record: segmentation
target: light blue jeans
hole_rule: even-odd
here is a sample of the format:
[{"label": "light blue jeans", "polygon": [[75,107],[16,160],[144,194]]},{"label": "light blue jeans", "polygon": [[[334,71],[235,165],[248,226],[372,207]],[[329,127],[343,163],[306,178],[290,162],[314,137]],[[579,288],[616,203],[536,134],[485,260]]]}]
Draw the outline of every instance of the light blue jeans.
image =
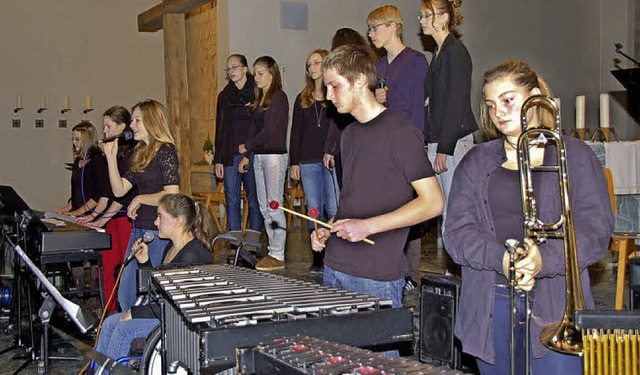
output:
[{"label": "light blue jeans", "polygon": [[[138,264],[135,258],[127,264],[122,273],[118,289],[118,302],[123,312],[129,309],[135,304],[137,291],[136,284],[136,276]],[[133,244],[139,238],[143,238],[145,232],[150,232],[154,234],[154,238],[152,242],[148,243],[149,257],[153,266],[156,267],[161,263],[163,252],[169,241],[158,238],[158,230],[141,229],[133,228],[124,259],[129,258]]]},{"label": "light blue jeans", "polygon": [[159,320],[154,318],[138,318],[132,319],[122,322],[119,321],[123,313],[117,313],[107,317],[103,323],[96,347],[97,351],[110,357],[115,360],[128,355],[129,353],[132,340],[136,338],[145,337],[159,324]]},{"label": "light blue jeans", "polygon": [[[306,203],[308,212],[310,208],[316,208],[319,212],[318,220],[325,221],[335,216],[338,206],[338,198],[340,193],[335,173],[331,172],[325,168],[323,163],[320,162],[316,163],[308,163],[299,165]],[[314,229],[313,223],[309,221],[308,226],[310,231]],[[325,210],[329,218],[325,217]]]},{"label": "light blue jeans", "polygon": [[283,206],[283,201],[286,170],[288,165],[288,154],[254,154],[254,168],[258,201],[262,215],[264,219],[264,223],[269,240],[268,251],[269,255],[277,260],[284,261],[285,256],[286,230],[286,219],[283,211],[279,209],[274,210],[269,207],[269,202],[276,201],[281,206]]},{"label": "light blue jeans", "polygon": [[381,281],[353,276],[339,271],[334,270],[325,264],[323,279],[323,285],[360,293],[383,299],[387,299],[392,301],[392,307],[397,308],[402,307],[402,293],[405,282],[404,277],[391,281]]},{"label": "light blue jeans", "polygon": [[253,157],[250,158],[249,170],[243,174],[238,173],[238,166],[243,156],[237,153],[234,157],[234,162],[233,166],[224,167],[224,183],[227,218],[227,226],[229,231],[238,231],[242,229],[242,213],[240,208],[241,196],[241,189],[243,184],[247,195],[249,213],[248,218],[248,228],[258,232],[262,231],[263,219],[260,212],[256,191],[255,175],[252,167]]},{"label": "light blue jeans", "polygon": [[[444,232],[444,225],[446,217],[448,199],[454,172],[457,166],[464,156],[473,146],[473,135],[470,134],[458,140],[452,156],[448,155],[446,162],[447,171],[436,175],[438,181],[442,190],[445,201],[444,209],[442,215],[442,229]],[[428,158],[432,165],[434,165],[437,153],[438,143],[429,143],[427,151]]]}]

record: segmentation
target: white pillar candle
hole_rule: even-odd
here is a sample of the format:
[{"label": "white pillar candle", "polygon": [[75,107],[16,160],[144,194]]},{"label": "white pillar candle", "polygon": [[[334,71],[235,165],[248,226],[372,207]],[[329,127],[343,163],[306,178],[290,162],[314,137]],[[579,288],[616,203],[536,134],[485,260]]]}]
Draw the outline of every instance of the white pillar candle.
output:
[{"label": "white pillar candle", "polygon": [[609,94],[607,93],[601,93],[600,96],[600,127],[610,127],[609,104]]},{"label": "white pillar candle", "polygon": [[69,96],[64,96],[63,109],[69,109],[70,107],[70,103]]},{"label": "white pillar candle", "polygon": [[16,108],[22,108],[22,97],[20,93],[17,93],[16,96]]},{"label": "white pillar candle", "polygon": [[581,95],[576,97],[576,129],[584,129],[585,127],[585,95]]},{"label": "white pillar candle", "polygon": [[40,100],[40,108],[47,108],[46,105],[46,97],[45,95],[41,95]]},{"label": "white pillar candle", "polygon": [[92,109],[92,105],[91,96],[89,95],[87,95],[85,99],[85,109]]}]

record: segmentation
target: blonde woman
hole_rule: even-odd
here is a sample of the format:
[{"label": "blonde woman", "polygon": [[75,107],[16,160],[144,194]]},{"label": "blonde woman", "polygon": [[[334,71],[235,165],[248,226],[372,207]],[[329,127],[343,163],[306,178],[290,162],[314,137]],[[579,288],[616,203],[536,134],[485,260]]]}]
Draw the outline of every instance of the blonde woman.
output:
[{"label": "blonde woman", "polygon": [[107,206],[109,194],[107,178],[107,164],[104,155],[94,144],[97,138],[96,128],[89,122],[83,121],[72,128],[72,150],[74,157],[71,180],[71,197],[65,206],[59,208],[53,211],[78,217],[86,213],[96,212],[98,214],[104,211]]},{"label": "blonde woman", "polygon": [[[328,112],[334,108],[326,98],[326,90],[322,81],[322,60],[328,55],[328,51],[321,49],[316,49],[309,54],[306,61],[306,85],[295,101],[293,109],[293,115],[289,149],[290,153],[290,177],[296,180],[302,180],[306,202],[308,209],[315,208],[319,214],[318,219],[323,220],[334,217],[337,211],[339,191],[334,171],[326,168],[323,163],[324,148],[330,126],[334,126],[334,116],[330,116]],[[322,272],[323,260],[323,253],[313,252],[313,261],[310,271],[315,273]],[[310,221],[308,227],[310,232],[315,228]]]},{"label": "blonde woman", "polygon": [[[178,156],[173,137],[170,132],[165,107],[155,100],[146,100],[133,106],[131,127],[137,144],[134,149],[129,169],[122,177],[118,168],[118,141],[103,144],[109,168],[109,177],[114,195],[120,198],[133,188],[137,188],[138,194],[132,199],[127,208],[127,214],[133,221],[133,228],[125,258],[130,254],[133,244],[147,232],[152,232],[156,238],[148,245],[150,262],[156,267],[160,262],[166,241],[157,238],[158,234],[154,223],[157,216],[157,207],[160,200],[164,195],[179,192]],[[136,298],[135,277],[137,266],[136,262],[130,262],[123,272],[117,298],[123,311],[128,310],[134,303]]]}]

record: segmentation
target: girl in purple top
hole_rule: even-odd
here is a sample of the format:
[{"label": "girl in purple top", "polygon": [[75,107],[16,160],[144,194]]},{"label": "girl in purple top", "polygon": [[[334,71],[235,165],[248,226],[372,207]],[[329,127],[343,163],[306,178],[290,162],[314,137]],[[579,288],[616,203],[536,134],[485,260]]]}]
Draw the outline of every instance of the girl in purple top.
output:
[{"label": "girl in purple top", "polygon": [[[326,99],[326,88],[324,87],[321,67],[324,57],[328,55],[328,50],[318,49],[311,52],[306,61],[306,86],[297,97],[293,109],[293,116],[290,140],[290,176],[295,180],[302,180],[308,210],[315,208],[319,214],[317,218],[323,221],[327,218],[333,218],[337,211],[337,198],[339,194],[339,190],[333,169],[326,169],[323,163],[324,148],[329,129],[334,120],[327,114],[331,107]],[[314,257],[310,272],[321,272],[323,261],[323,253],[313,252]],[[309,222],[308,227],[311,232],[314,228],[313,223]]]},{"label": "girl in purple top", "polygon": [[[101,145],[108,159],[109,177],[114,195],[120,198],[135,186],[139,194],[132,199],[127,208],[127,214],[133,221],[133,229],[124,259],[130,255],[133,244],[140,238],[144,238],[144,232],[152,232],[156,238],[148,244],[150,260],[155,267],[160,263],[163,250],[167,242],[158,238],[158,234],[154,223],[157,217],[159,200],[165,195],[179,192],[178,156],[174,140],[169,128],[165,106],[154,100],[146,100],[133,106],[131,129],[137,142],[130,163],[129,170],[122,176],[118,168],[118,140]],[[122,272],[118,297],[118,301],[123,311],[127,310],[135,303],[136,297],[135,276],[137,268],[137,262],[130,262]]]},{"label": "girl in purple top", "polygon": [[[444,238],[446,249],[456,263],[462,265],[462,280],[460,302],[456,320],[456,335],[460,338],[464,351],[476,357],[481,374],[508,374],[510,369],[509,291],[506,285],[510,259],[503,243],[510,237],[529,244],[529,253],[515,264],[517,275],[517,332],[516,341],[518,374],[523,374],[524,340],[523,324],[525,317],[523,291],[530,291],[532,304],[531,329],[532,374],[581,374],[581,357],[552,352],[541,344],[540,335],[542,327],[562,320],[566,301],[564,246],[563,239],[549,239],[544,243],[536,245],[524,235],[516,143],[521,132],[521,106],[532,95],[551,95],[546,83],[526,64],[519,61],[507,61],[484,74],[484,104],[482,108],[482,130],[493,139],[470,150],[457,167],[450,193],[456,198],[449,201]],[[562,137],[565,141],[580,274],[587,307],[593,308],[587,266],[601,259],[607,250],[614,223],[608,192],[601,165],[589,147],[578,139]],[[533,172],[533,183],[539,215],[545,221],[556,220],[561,213],[557,173]],[[532,166],[556,164],[555,145],[532,145],[530,150]],[[529,127],[552,123],[548,112],[533,108],[527,114]]]},{"label": "girl in purple top", "polygon": [[277,201],[281,207],[283,203],[285,176],[288,163],[288,157],[286,145],[289,106],[287,97],[283,90],[280,72],[276,62],[271,56],[262,56],[255,61],[253,66],[255,75],[256,91],[255,99],[251,106],[252,112],[252,125],[247,143],[239,145],[238,152],[244,156],[239,165],[238,169],[240,173],[246,173],[245,166],[247,166],[252,154],[254,159],[253,168],[255,175],[257,196],[260,209],[269,239],[268,256],[264,258],[256,265],[256,269],[266,271],[275,270],[284,268],[286,232],[286,222],[284,212],[278,209],[273,210],[269,206],[270,201]]}]

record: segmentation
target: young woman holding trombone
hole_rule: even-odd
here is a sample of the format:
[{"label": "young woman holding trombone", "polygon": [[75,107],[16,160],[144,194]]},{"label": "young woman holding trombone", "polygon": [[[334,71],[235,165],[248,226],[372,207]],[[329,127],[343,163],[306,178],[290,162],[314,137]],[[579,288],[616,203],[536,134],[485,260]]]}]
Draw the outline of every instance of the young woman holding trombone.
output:
[{"label": "young woman holding trombone", "polygon": [[[462,266],[462,281],[460,303],[456,324],[456,335],[460,338],[464,351],[476,357],[481,374],[522,374],[581,373],[582,363],[581,358],[549,350],[539,339],[544,328],[563,319],[564,307],[573,305],[571,298],[581,289],[585,298],[580,303],[588,308],[593,306],[587,267],[601,259],[607,249],[614,223],[608,192],[601,165],[591,150],[581,140],[561,136],[564,145],[570,182],[566,184],[572,208],[562,209],[560,173],[535,172],[535,166],[558,164],[555,143],[517,142],[524,129],[520,119],[524,115],[529,128],[553,125],[547,119],[549,113],[534,107],[521,114],[522,104],[533,95],[552,96],[546,84],[525,62],[507,61],[484,73],[482,117],[482,129],[493,140],[473,148],[462,160],[455,172],[451,192],[456,198],[449,201],[444,237],[446,248],[454,261]],[[572,211],[573,225],[567,225],[563,230],[575,230],[568,238],[574,242],[572,258],[577,257],[578,280],[575,292],[565,284],[565,278],[571,279],[572,268],[565,264],[565,238],[550,238],[543,242],[534,242],[524,225],[525,211],[520,182],[523,174],[517,149],[527,148],[533,172],[531,179],[539,217],[544,221],[555,221],[559,216],[572,223],[565,214]],[[509,299],[509,253],[504,246],[507,239],[517,239],[521,245],[515,246],[517,259],[513,264],[514,299]],[[510,338],[511,302],[515,305],[515,337]],[[531,368],[525,369],[525,346],[530,348]],[[531,325],[531,334],[526,336],[523,322],[529,318]],[[516,356],[511,369],[510,350],[512,344]],[[525,303],[529,298],[532,312],[527,314]]]}]

